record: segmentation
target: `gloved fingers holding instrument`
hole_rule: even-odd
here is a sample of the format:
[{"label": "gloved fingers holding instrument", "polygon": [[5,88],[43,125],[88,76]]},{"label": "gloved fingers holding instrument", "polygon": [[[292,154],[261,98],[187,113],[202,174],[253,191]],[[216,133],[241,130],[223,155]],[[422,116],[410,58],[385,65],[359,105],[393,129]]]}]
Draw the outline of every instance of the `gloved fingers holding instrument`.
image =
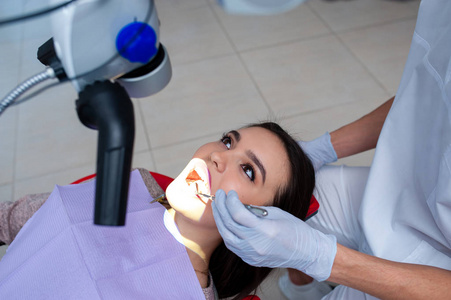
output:
[{"label": "gloved fingers holding instrument", "polygon": [[320,281],[326,280],[330,275],[337,248],[336,236],[324,234],[312,228],[303,221],[276,207],[264,207],[269,213],[264,217],[259,217],[253,214],[245,208],[234,191],[230,191],[227,196],[222,190],[216,193],[216,199],[212,206],[217,227],[227,247],[247,263],[259,267],[281,267],[298,269]]}]

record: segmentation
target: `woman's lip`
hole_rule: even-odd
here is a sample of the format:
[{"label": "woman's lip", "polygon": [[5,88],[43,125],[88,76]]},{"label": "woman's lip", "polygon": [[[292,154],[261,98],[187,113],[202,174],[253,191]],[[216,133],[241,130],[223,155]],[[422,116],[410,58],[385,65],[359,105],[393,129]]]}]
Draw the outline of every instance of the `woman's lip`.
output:
[{"label": "woman's lip", "polygon": [[[188,178],[193,170],[198,174],[202,181],[201,185],[202,185],[201,189],[196,191],[199,192],[207,194],[210,194],[211,190],[210,181],[211,183],[210,173],[208,168],[204,160],[196,158],[195,158],[192,165],[188,172],[186,176],[186,178]],[[188,185],[190,185],[195,183],[193,182],[190,184],[187,180]]]},{"label": "woman's lip", "polygon": [[211,174],[207,166],[207,170],[208,182],[207,184],[209,189],[209,193],[211,194]]}]

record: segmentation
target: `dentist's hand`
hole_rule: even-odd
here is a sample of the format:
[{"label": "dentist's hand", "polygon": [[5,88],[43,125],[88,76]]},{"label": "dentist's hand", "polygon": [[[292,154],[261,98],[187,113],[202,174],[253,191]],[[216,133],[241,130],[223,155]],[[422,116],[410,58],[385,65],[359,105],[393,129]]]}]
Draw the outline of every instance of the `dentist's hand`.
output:
[{"label": "dentist's hand", "polygon": [[326,133],[319,137],[311,141],[306,142],[302,141],[298,141],[298,143],[307,155],[311,160],[313,164],[315,172],[319,169],[325,164],[331,163],[337,161],[337,155],[335,151],[331,142],[331,138],[329,132]]},{"label": "dentist's hand", "polygon": [[263,266],[274,268],[279,267],[299,269],[319,281],[326,280],[330,275],[337,248],[336,238],[331,235],[326,235],[314,229],[299,219],[276,207],[265,207],[269,214],[264,217],[258,217],[249,212],[240,201],[235,191],[230,191],[227,196],[223,190],[218,190],[215,194],[215,200],[212,204],[213,212],[217,227],[227,247],[247,263],[259,267]]}]

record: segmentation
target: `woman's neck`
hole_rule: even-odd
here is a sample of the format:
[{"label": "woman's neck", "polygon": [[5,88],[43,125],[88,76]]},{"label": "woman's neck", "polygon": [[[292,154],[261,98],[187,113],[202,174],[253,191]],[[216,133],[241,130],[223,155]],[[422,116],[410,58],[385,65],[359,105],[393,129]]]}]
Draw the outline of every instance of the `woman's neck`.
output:
[{"label": "woman's neck", "polygon": [[202,287],[207,287],[209,274],[208,271],[210,258],[213,252],[221,242],[222,240],[216,228],[206,228],[194,221],[186,218],[172,209],[167,210],[173,218],[181,234],[183,244],[185,245],[190,260]]}]

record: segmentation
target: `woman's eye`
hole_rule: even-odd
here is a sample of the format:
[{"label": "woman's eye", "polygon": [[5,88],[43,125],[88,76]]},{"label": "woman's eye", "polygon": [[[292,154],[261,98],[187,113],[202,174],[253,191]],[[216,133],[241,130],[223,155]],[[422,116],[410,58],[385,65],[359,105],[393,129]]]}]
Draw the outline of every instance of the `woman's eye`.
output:
[{"label": "woman's eye", "polygon": [[253,167],[250,165],[246,164],[241,166],[246,175],[247,175],[252,182],[255,180],[255,176]]},{"label": "woman's eye", "polygon": [[229,149],[231,148],[231,144],[232,144],[231,138],[227,136],[223,136],[221,139],[221,142]]}]

